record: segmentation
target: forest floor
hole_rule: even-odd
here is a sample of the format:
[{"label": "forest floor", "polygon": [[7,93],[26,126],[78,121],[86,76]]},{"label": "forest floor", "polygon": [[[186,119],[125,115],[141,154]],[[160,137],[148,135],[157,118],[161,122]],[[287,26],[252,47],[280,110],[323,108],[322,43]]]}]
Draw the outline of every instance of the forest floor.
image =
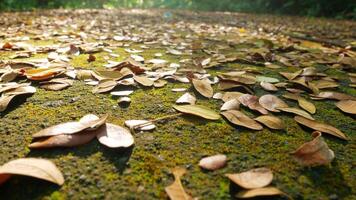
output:
[{"label": "forest floor", "polygon": [[[303,166],[290,154],[303,144],[312,140],[312,130],[294,121],[294,115],[285,112],[271,113],[281,119],[285,125],[284,130],[271,130],[266,127],[258,131],[231,124],[223,117],[216,121],[185,115],[156,122],[155,130],[133,133],[135,144],[129,148],[110,149],[100,144],[96,139],[79,147],[39,149],[28,149],[33,134],[40,130],[60,123],[77,120],[90,113],[100,116],[109,114],[108,122],[122,126],[126,120],[137,119],[150,120],[177,113],[173,106],[175,102],[184,92],[173,92],[172,88],[184,88],[197,98],[197,104],[205,106],[218,113],[223,102],[219,99],[205,98],[198,93],[191,84],[171,80],[163,87],[144,87],[137,84],[127,87],[135,91],[130,95],[131,103],[127,108],[118,105],[117,98],[109,92],[98,94],[92,92],[95,83],[76,79],[73,85],[60,91],[49,91],[39,87],[38,82],[19,75],[13,82],[21,83],[28,82],[37,89],[35,94],[14,99],[0,115],[0,165],[18,158],[28,157],[45,158],[54,162],[64,175],[65,183],[60,187],[47,182],[23,176],[14,176],[0,187],[0,199],[168,199],[164,188],[173,183],[174,178],[170,170],[178,166],[188,169],[181,179],[184,189],[191,196],[200,199],[233,199],[240,189],[226,177],[226,173],[237,173],[260,167],[267,167],[274,172],[273,185],[294,199],[356,199],[356,131],[355,114],[345,113],[334,104],[341,100],[355,100],[355,71],[356,22],[325,19],[261,15],[157,10],[50,10],[46,11],[0,13],[0,71],[9,65],[15,70],[25,62],[31,62],[33,66],[56,63],[75,72],[82,70],[110,70],[106,65],[110,62],[115,64],[131,56],[138,61],[142,56],[148,72],[169,71],[173,68],[178,69],[176,75],[186,74],[197,77],[209,75],[212,82],[217,75],[221,81],[225,73],[236,72],[269,81],[278,86],[275,92],[263,90],[258,80],[251,84],[241,81],[227,81],[230,85],[213,84],[214,93],[238,92],[250,93],[259,97],[266,94],[272,94],[283,100],[291,107],[299,108],[297,101],[282,97],[290,92],[300,95],[316,106],[316,112],[311,116],[317,121],[334,126],[347,135],[348,141],[323,133],[323,138],[335,155],[335,159],[329,164],[313,167]],[[225,154],[229,160],[224,168],[214,171],[203,170],[198,165],[200,159],[216,154]],[[252,118],[262,115],[241,105],[239,109]],[[325,91],[340,92],[342,97],[325,97]],[[294,73],[295,77],[289,80],[279,72]],[[93,55],[97,59],[88,62],[89,55]],[[272,197],[276,199],[287,199],[284,195]],[[119,84],[114,90],[122,89]],[[6,86],[0,82],[0,88]]]}]

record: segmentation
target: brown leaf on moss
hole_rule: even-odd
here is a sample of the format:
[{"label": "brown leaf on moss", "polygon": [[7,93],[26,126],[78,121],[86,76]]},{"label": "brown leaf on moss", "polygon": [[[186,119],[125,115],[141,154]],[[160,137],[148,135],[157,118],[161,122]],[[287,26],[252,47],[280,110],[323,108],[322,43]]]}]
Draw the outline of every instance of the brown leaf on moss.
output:
[{"label": "brown leaf on moss", "polygon": [[252,110],[255,110],[261,113],[262,114],[268,114],[268,111],[264,108],[262,107],[258,101],[258,98],[259,97],[248,94],[244,94],[239,97],[238,98],[239,102],[245,106],[246,106]]},{"label": "brown leaf on moss", "polygon": [[92,114],[82,117],[81,121],[77,122],[68,122],[49,127],[38,132],[33,135],[34,138],[45,137],[53,136],[58,135],[68,134],[68,135],[77,133],[84,130],[94,130],[104,124],[108,116],[109,115],[104,115],[103,117],[99,118]]},{"label": "brown leaf on moss", "polygon": [[276,108],[285,108],[289,106],[284,102],[284,101],[277,97],[273,95],[267,94],[268,95],[264,95],[259,98],[259,104],[264,108],[270,111],[275,112],[281,112]]},{"label": "brown leaf on moss", "polygon": [[264,168],[259,168],[251,169],[251,170],[240,173],[234,174],[226,174],[227,177],[236,184],[246,189],[253,189],[265,187],[271,183],[273,179],[273,174],[271,170],[263,167]]},{"label": "brown leaf on moss", "polygon": [[171,200],[192,200],[193,198],[185,192],[185,191],[181,182],[180,177],[184,175],[186,173],[186,169],[177,167],[172,170],[175,180],[170,186],[165,187],[165,190],[167,194]]},{"label": "brown leaf on moss", "polygon": [[126,129],[120,126],[109,123],[105,123],[107,124],[104,126],[104,129],[99,128],[99,134],[96,135],[100,143],[108,147],[113,148],[117,148],[124,147],[124,148],[132,146],[134,143],[134,139],[129,130]]},{"label": "brown leaf on moss", "polygon": [[336,106],[341,110],[346,113],[353,114],[355,115],[356,113],[356,101],[350,100],[342,100],[344,101],[340,101],[336,103]]},{"label": "brown leaf on moss", "polygon": [[283,195],[287,195],[276,187],[265,187],[263,188],[259,188],[248,190],[244,190],[239,192],[235,197],[240,199],[249,198],[257,197],[261,196],[272,196]]},{"label": "brown leaf on moss", "polygon": [[345,134],[338,129],[330,125],[325,124],[315,121],[299,116],[295,116],[294,118],[296,122],[303,125],[315,130],[318,131],[330,134],[342,139],[347,140],[348,140]]},{"label": "brown leaf on moss", "polygon": [[112,90],[116,87],[117,83],[116,81],[110,79],[107,79],[100,81],[98,85],[97,86],[93,88],[92,92],[95,93],[103,93],[108,92]]},{"label": "brown leaf on moss", "polygon": [[284,125],[282,120],[279,118],[275,116],[267,115],[263,115],[253,119],[263,124],[269,128],[279,130],[284,129]]},{"label": "brown leaf on moss", "polygon": [[14,160],[4,164],[4,165],[0,166],[0,184],[4,182],[12,175],[20,175],[33,177],[51,182],[60,185],[64,184],[64,179],[62,174],[55,164],[48,160],[35,158],[23,158]]},{"label": "brown leaf on moss", "polygon": [[307,118],[307,119],[314,120],[314,118],[308,113],[303,110],[297,108],[289,107],[280,107],[282,108],[277,107],[277,109],[282,111],[285,112],[291,113]]},{"label": "brown leaf on moss", "polygon": [[221,168],[225,166],[227,161],[227,159],[226,155],[220,154],[217,155],[206,157],[200,160],[199,165],[201,168],[209,170],[216,170]]},{"label": "brown leaf on moss", "polygon": [[136,82],[144,86],[148,87],[153,86],[154,82],[154,81],[144,76],[135,76],[133,77]]},{"label": "brown leaf on moss", "polygon": [[228,121],[236,125],[245,127],[250,129],[257,130],[262,130],[263,128],[260,124],[255,121],[240,111],[234,110],[228,110],[230,111],[225,111],[221,113]]},{"label": "brown leaf on moss", "polygon": [[330,149],[321,136],[322,136],[321,132],[317,131],[316,131],[312,134],[314,138],[312,141],[306,143],[301,146],[294,152],[292,154],[297,160],[297,161],[303,165],[309,166],[313,166],[324,165],[331,163],[335,156],[334,157],[334,152]]},{"label": "brown leaf on moss", "polygon": [[220,115],[214,111],[206,107],[198,105],[175,105],[172,107],[180,112],[197,116],[207,119],[212,120],[216,120],[220,119]]},{"label": "brown leaf on moss", "polygon": [[213,95],[213,89],[210,84],[210,82],[206,79],[199,80],[197,79],[192,79],[192,83],[195,89],[203,96],[207,98],[211,98]]}]

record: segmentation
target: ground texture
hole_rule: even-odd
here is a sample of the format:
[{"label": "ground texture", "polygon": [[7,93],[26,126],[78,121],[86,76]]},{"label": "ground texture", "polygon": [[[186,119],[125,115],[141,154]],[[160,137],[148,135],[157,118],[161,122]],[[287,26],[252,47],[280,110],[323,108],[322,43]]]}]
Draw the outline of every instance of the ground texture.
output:
[{"label": "ground texture", "polygon": [[[277,113],[286,125],[285,130],[275,131],[265,128],[261,131],[255,131],[232,125],[222,118],[217,121],[208,121],[197,117],[183,116],[157,122],[157,127],[154,131],[134,133],[135,145],[128,149],[109,149],[94,140],[80,147],[31,150],[27,147],[32,141],[32,134],[44,128],[63,122],[76,120],[88,113],[100,115],[109,114],[108,122],[123,126],[125,119],[152,119],[176,113],[172,106],[183,93],[172,92],[172,88],[186,88],[198,98],[197,103],[218,111],[222,104],[221,100],[202,98],[188,83],[170,82],[163,88],[143,87],[137,86],[131,97],[131,105],[125,108],[118,105],[116,98],[107,93],[92,94],[93,87],[77,79],[72,86],[61,91],[47,91],[38,87],[37,81],[31,84],[38,89],[35,94],[26,98],[16,98],[4,112],[0,112],[0,164],[22,157],[38,157],[52,160],[63,173],[66,182],[60,187],[32,178],[16,176],[0,187],[0,199],[168,199],[164,189],[173,182],[172,168],[179,166],[187,168],[187,172],[182,178],[182,183],[189,194],[200,199],[232,199],[238,189],[223,174],[235,173],[258,167],[267,167],[273,170],[275,176],[272,184],[295,199],[356,199],[356,125],[354,116],[344,113],[335,106],[335,100],[311,100],[308,95],[302,95],[315,105],[317,110],[313,117],[317,120],[332,125],[345,133],[350,140],[346,141],[325,134],[325,141],[335,153],[335,159],[330,165],[317,167],[304,167],[297,163],[290,154],[302,144],[312,139],[311,134],[312,130],[298,125],[291,114]],[[322,89],[341,92],[352,96],[356,96],[356,91],[349,75],[356,72],[354,59],[343,60],[341,54],[351,58],[355,56],[354,52],[356,33],[356,22],[277,16],[261,16],[225,13],[200,13],[157,10],[77,10],[56,10],[13,13],[0,13],[0,43],[16,44],[24,49],[4,48],[0,51],[1,62],[41,59],[47,57],[49,52],[73,45],[85,48],[98,47],[99,51],[92,53],[97,59],[88,63],[89,50],[77,55],[70,55],[63,61],[69,66],[78,69],[104,70],[108,60],[121,61],[133,54],[138,54],[150,61],[158,53],[162,53],[161,59],[174,63],[179,63],[187,69],[196,70],[196,62],[208,58],[217,59],[219,54],[228,58],[213,67],[204,69],[213,77],[223,72],[238,71],[248,71],[265,76],[276,78],[282,82],[287,80],[278,72],[294,72],[306,67],[311,67],[337,81],[339,87]],[[212,172],[202,170],[197,164],[201,158],[218,153],[226,154],[229,162],[225,168]],[[270,93],[264,90],[257,84],[248,87],[258,96]],[[184,55],[167,54],[167,48],[179,49]],[[32,50],[29,58],[14,58],[21,52],[27,52]],[[245,113],[252,117],[259,115],[243,107]],[[279,89],[274,95],[281,97],[286,89]],[[284,99],[289,105],[297,107],[296,101]],[[21,76],[15,82],[27,82]],[[265,67],[266,62],[274,63],[272,67]],[[219,87],[214,85],[214,91],[218,93]],[[138,53],[126,50],[144,50]],[[123,39],[115,36],[128,36]]]}]

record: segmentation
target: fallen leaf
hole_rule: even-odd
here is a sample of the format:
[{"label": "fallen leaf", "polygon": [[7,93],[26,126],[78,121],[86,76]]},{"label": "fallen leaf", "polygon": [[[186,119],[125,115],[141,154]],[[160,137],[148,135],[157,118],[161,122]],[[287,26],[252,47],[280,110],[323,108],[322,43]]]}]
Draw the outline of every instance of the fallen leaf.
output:
[{"label": "fallen leaf", "polygon": [[149,87],[153,85],[154,83],[155,82],[150,79],[146,77],[142,76],[135,76],[133,77],[135,81],[144,86]]},{"label": "fallen leaf", "polygon": [[346,113],[353,114],[355,115],[356,113],[356,101],[350,100],[342,100],[344,101],[340,101],[336,103],[336,106],[341,110]]},{"label": "fallen leaf", "polygon": [[259,104],[264,108],[270,111],[275,112],[281,112],[277,109],[276,109],[277,107],[281,108],[284,107],[288,107],[288,106],[284,101],[273,95],[272,95],[266,94],[268,95],[264,95],[259,98]]},{"label": "fallen leaf", "polygon": [[243,113],[239,111],[235,110],[228,110],[230,111],[225,111],[221,113],[227,120],[236,125],[241,126],[255,130],[262,130],[263,128],[261,125]]},{"label": "fallen leaf", "polygon": [[313,103],[310,102],[305,99],[306,98],[299,97],[297,100],[300,107],[312,114],[315,114],[316,110],[316,108]]},{"label": "fallen leaf", "polygon": [[251,189],[262,188],[268,185],[272,182],[273,178],[273,174],[271,170],[263,167],[264,168],[259,168],[251,169],[251,170],[240,173],[234,174],[226,174],[227,177],[236,184],[246,189]]},{"label": "fallen leaf", "polygon": [[192,79],[192,83],[195,89],[203,96],[207,98],[211,98],[213,95],[213,88],[212,88],[208,79],[204,79],[200,80],[196,79]]},{"label": "fallen leaf", "polygon": [[278,88],[272,84],[267,82],[262,81],[260,84],[262,88],[266,90],[267,91],[274,91],[272,92],[277,91],[278,91]]},{"label": "fallen leaf", "polygon": [[240,102],[236,99],[232,99],[224,103],[220,109],[221,111],[232,110],[238,110],[240,106]]},{"label": "fallen leaf", "polygon": [[196,98],[190,94],[188,93],[183,94],[179,99],[176,100],[177,105],[178,104],[189,104],[194,105],[196,101]]},{"label": "fallen leaf", "polygon": [[174,168],[172,171],[172,172],[174,176],[175,180],[170,186],[164,188],[167,194],[171,200],[192,200],[193,198],[185,192],[185,191],[180,180],[180,177],[184,175],[186,172],[187,171],[183,168]]},{"label": "fallen leaf", "polygon": [[187,114],[191,114],[194,115],[207,119],[212,120],[216,120],[220,119],[220,115],[217,113],[203,106],[197,105],[174,105],[173,108],[174,108],[180,112]]},{"label": "fallen leaf", "polygon": [[284,129],[284,125],[282,120],[279,118],[275,116],[267,115],[263,115],[253,119],[263,124],[269,128],[279,130]]},{"label": "fallen leaf", "polygon": [[341,101],[342,100],[356,100],[356,97],[353,97],[353,96],[338,92],[327,91],[325,92],[321,92],[317,95],[310,95],[316,99],[332,99]]},{"label": "fallen leaf", "polygon": [[68,122],[49,127],[38,132],[33,135],[34,138],[43,137],[53,136],[55,135],[72,134],[77,133],[86,129],[90,130],[94,130],[104,124],[108,116],[109,115],[104,115],[103,117],[99,118],[94,115],[96,118],[93,117],[93,115],[86,115],[78,122]]},{"label": "fallen leaf", "polygon": [[217,155],[206,157],[200,160],[199,165],[201,168],[209,170],[216,170],[221,168],[225,166],[227,161],[227,159],[226,155],[220,154]]},{"label": "fallen leaf", "polygon": [[330,134],[342,139],[347,140],[348,140],[345,134],[338,129],[330,125],[325,124],[315,121],[299,116],[295,116],[294,118],[296,122],[297,122],[314,130]]},{"label": "fallen leaf", "polygon": [[297,161],[303,165],[310,166],[316,166],[329,164],[334,158],[334,152],[330,149],[321,136],[322,136],[321,132],[318,131],[314,131],[312,135],[314,139],[311,141],[306,143],[301,146],[294,152],[292,154],[297,160]]},{"label": "fallen leaf", "polygon": [[278,107],[277,108],[277,109],[282,111],[295,114],[306,118],[312,120],[314,120],[314,118],[308,113],[300,109],[291,107],[284,107],[286,108],[280,107],[282,108]]},{"label": "fallen leaf", "polygon": [[118,148],[122,147],[124,148],[132,146],[134,143],[134,139],[129,130],[128,130],[124,128],[110,123],[106,123],[104,129],[99,132],[100,133],[96,135],[100,143],[108,147],[113,148]]},{"label": "fallen leaf", "polygon": [[262,107],[258,101],[258,97],[253,95],[248,94],[244,94],[239,97],[238,98],[239,102],[245,106],[246,106],[252,110],[255,110],[261,113],[262,114],[268,114],[268,111],[264,108]]},{"label": "fallen leaf", "polygon": [[286,194],[277,188],[275,187],[265,187],[263,188],[259,188],[248,190],[244,190],[239,192],[235,197],[238,198],[242,199],[245,198],[251,198],[261,196],[273,196],[280,195],[284,195]]},{"label": "fallen leaf", "polygon": [[[22,159],[17,159],[4,164],[0,168],[0,184],[7,180],[10,177],[7,175],[18,175],[29,176],[44,180],[55,183],[56,184],[61,185],[64,183],[64,179],[62,174],[55,164],[48,160],[35,158],[20,158]],[[2,178],[5,176],[7,178]]]},{"label": "fallen leaf", "polygon": [[92,92],[95,93],[103,93],[108,92],[112,90],[116,87],[117,83],[116,81],[109,79],[104,79],[106,80],[101,80],[97,86],[93,88]]}]

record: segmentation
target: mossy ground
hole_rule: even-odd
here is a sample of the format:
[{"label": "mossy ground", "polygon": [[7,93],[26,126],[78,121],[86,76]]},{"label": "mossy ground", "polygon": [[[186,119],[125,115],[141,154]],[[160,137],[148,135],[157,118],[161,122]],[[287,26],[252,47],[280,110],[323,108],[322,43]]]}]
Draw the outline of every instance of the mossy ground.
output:
[{"label": "mossy ground", "polygon": [[[66,183],[61,187],[28,177],[16,176],[0,187],[0,199],[143,199],[167,199],[164,188],[174,181],[169,169],[178,166],[186,167],[189,171],[182,178],[182,182],[187,192],[200,199],[231,199],[238,189],[224,175],[264,166],[273,169],[275,177],[272,184],[296,199],[356,199],[356,151],[355,134],[356,126],[355,119],[336,108],[333,101],[312,101],[317,107],[316,119],[335,126],[347,134],[350,140],[346,143],[334,137],[325,135],[325,139],[331,149],[335,152],[336,158],[329,166],[309,168],[300,166],[289,154],[302,144],[312,139],[311,134],[312,130],[303,128],[294,121],[292,115],[278,114],[287,125],[284,131],[272,131],[266,128],[261,131],[253,131],[239,127],[234,127],[223,119],[216,121],[209,121],[194,117],[184,116],[158,122],[155,131],[136,133],[134,147],[127,149],[109,149],[94,140],[88,144],[79,147],[33,150],[27,148],[32,139],[31,135],[44,128],[63,122],[77,120],[84,115],[90,113],[98,115],[109,114],[109,122],[120,125],[130,119],[151,119],[176,113],[172,106],[176,99],[183,93],[171,92],[172,88],[185,87],[194,93],[188,84],[169,83],[166,87],[160,89],[146,88],[139,88],[131,95],[132,103],[127,109],[118,106],[116,100],[108,94],[91,94],[92,87],[77,80],[71,88],[56,92],[39,89],[34,95],[24,99],[17,98],[6,111],[0,114],[0,164],[20,157],[38,157],[50,159],[62,170]],[[226,167],[218,171],[210,172],[200,169],[197,164],[202,157],[219,153],[226,154],[229,160]],[[90,63],[86,61],[88,55],[80,55],[70,62],[75,67],[93,69],[102,69],[106,61],[101,58],[109,53],[97,53],[97,61]],[[212,74],[229,70],[250,67],[262,70],[260,67],[235,63],[226,65],[208,71]],[[199,104],[218,110],[222,103],[217,100],[207,100],[197,94]],[[154,53],[160,52],[164,53],[163,49],[146,50],[142,55],[147,59],[152,58]],[[281,78],[277,70],[263,68],[264,75]],[[121,47],[113,52],[120,55],[116,60],[121,60],[129,55]],[[176,63],[183,57],[166,55],[162,58]],[[347,87],[342,87],[343,92],[356,96],[356,91]],[[34,45],[46,45],[56,41],[41,42],[31,41]],[[326,72],[331,75],[338,74],[342,76],[344,72],[331,70]],[[0,52],[1,59],[5,59],[12,54]],[[267,92],[258,90],[256,94],[260,95]],[[291,106],[296,102],[287,101]],[[255,112],[249,114],[257,116]]]}]

